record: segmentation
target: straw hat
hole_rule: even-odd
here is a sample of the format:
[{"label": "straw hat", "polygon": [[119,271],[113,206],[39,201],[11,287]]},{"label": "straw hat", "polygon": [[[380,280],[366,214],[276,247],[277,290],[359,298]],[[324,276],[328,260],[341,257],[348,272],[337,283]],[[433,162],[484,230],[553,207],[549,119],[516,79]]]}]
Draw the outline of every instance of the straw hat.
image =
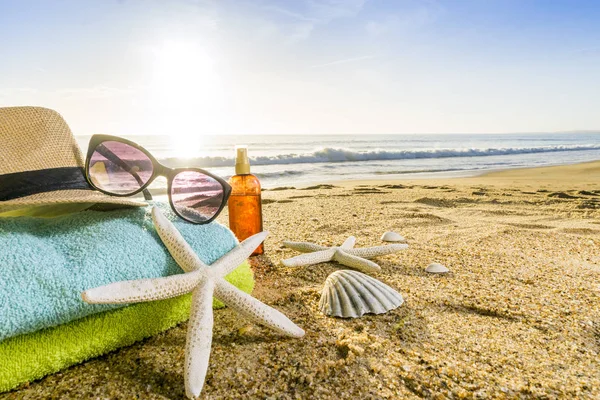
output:
[{"label": "straw hat", "polygon": [[39,107],[9,107],[0,109],[0,212],[26,207],[74,203],[107,204],[133,206],[145,206],[145,203],[118,197],[112,197],[91,189],[85,178],[84,168],[85,162],[80,149],[64,119],[55,111]]}]

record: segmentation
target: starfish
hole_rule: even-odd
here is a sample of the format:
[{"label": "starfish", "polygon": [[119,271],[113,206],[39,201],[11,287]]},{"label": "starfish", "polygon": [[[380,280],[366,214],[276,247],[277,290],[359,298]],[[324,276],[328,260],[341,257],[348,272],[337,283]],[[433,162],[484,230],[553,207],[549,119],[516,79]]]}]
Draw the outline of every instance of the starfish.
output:
[{"label": "starfish", "polygon": [[166,299],[192,292],[192,301],[186,341],[186,352],[184,373],[186,395],[192,399],[197,399],[202,390],[207,372],[212,340],[213,316],[212,301],[213,295],[235,311],[255,322],[271,328],[280,333],[293,337],[303,337],[304,331],[281,313],[240,290],[223,278],[241,264],[269,234],[265,231],[250,237],[210,266],[204,264],[174,226],[162,213],[158,208],[154,207],[152,211],[153,222],[160,237],[172,256],[185,273],[165,277],[117,282],[84,291],[81,296],[85,302],[99,304],[114,304],[131,303]]},{"label": "starfish", "polygon": [[294,267],[310,265],[331,261],[335,261],[351,268],[368,273],[381,270],[380,266],[374,262],[367,259],[396,252],[408,248],[408,244],[393,244],[389,245],[364,248],[354,248],[356,241],[355,237],[349,236],[340,247],[327,247],[305,242],[291,242],[287,241],[283,242],[284,246],[288,247],[301,252],[309,253],[290,258],[291,259],[282,260],[282,264],[287,267]]}]

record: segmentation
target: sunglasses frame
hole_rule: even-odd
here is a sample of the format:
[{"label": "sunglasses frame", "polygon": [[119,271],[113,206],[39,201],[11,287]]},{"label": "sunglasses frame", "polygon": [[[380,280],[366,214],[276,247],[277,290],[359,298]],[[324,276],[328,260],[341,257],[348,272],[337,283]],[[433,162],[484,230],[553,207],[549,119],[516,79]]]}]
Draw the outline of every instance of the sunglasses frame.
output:
[{"label": "sunglasses frame", "polygon": [[[147,201],[153,199],[146,188],[159,176],[163,176],[167,178],[169,203],[175,214],[184,220],[191,223],[200,225],[209,223],[216,219],[226,205],[232,190],[231,186],[222,178],[200,168],[170,168],[158,162],[153,155],[149,153],[146,149],[134,142],[120,137],[110,135],[96,134],[91,137],[89,142],[85,164],[85,176],[87,181],[94,189],[111,196],[122,197],[132,196],[143,191]],[[132,147],[142,152],[149,158],[152,163],[153,169],[152,174],[148,181],[135,191],[127,194],[117,194],[106,191],[98,187],[93,183],[89,173],[89,165],[93,154],[98,146],[103,142],[112,141],[123,143]],[[184,171],[189,171],[198,172],[208,176],[220,183],[223,189],[223,198],[220,206],[217,212],[208,220],[198,222],[189,220],[178,212],[173,202],[171,191],[174,177]]]}]

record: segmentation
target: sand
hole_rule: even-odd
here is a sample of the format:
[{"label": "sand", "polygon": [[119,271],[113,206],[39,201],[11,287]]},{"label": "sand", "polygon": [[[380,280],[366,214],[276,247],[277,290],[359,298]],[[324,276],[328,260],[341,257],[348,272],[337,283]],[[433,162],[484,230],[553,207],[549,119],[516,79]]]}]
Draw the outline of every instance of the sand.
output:
[{"label": "sand", "polygon": [[[212,353],[203,398],[335,399],[340,398],[600,398],[600,162],[570,166],[498,172],[475,178],[443,180],[348,182],[314,188],[263,191],[265,229],[272,232],[266,243],[266,255],[252,259],[257,281],[254,296],[284,312],[308,332],[302,340],[284,338],[262,327],[247,323],[230,310],[216,310]],[[0,396],[4,399],[25,398],[184,399],[183,370],[186,323],[169,331],[132,346],[63,371]],[[341,266],[330,263],[295,269],[280,267],[279,260],[299,254],[282,246],[282,240],[309,241],[325,245],[340,245],[347,236],[357,236],[357,247],[381,245],[380,236],[390,229],[406,237],[410,249],[377,259],[383,270],[374,275],[403,294],[406,304],[386,314],[350,320],[325,317],[318,312],[319,293],[327,276]],[[452,273],[442,276],[423,272],[430,262],[443,263]],[[225,212],[218,220],[228,221]]]}]

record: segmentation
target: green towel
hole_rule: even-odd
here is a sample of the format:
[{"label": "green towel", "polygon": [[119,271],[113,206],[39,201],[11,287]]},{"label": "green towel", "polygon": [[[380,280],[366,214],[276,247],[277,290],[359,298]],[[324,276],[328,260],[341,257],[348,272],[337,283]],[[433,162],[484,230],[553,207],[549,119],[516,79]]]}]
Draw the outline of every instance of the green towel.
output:
[{"label": "green towel", "polygon": [[[136,304],[123,308],[92,315],[70,323],[32,333],[11,338],[0,343],[0,393],[14,388],[23,383],[37,379],[88,359],[101,355],[164,331],[189,318],[191,295],[179,296],[181,297],[154,302]],[[244,263],[225,278],[246,293],[251,293],[254,284],[253,275],[248,263]]]}]

